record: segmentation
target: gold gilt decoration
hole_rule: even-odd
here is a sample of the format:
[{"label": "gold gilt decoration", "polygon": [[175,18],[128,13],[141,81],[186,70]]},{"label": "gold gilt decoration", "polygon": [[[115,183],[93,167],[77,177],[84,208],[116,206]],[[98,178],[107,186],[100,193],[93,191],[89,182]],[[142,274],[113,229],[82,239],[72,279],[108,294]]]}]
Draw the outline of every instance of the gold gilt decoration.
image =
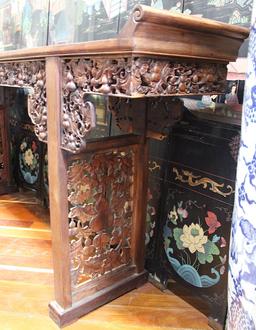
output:
[{"label": "gold gilt decoration", "polygon": [[156,161],[149,161],[149,171],[152,172],[158,169],[160,170],[161,168],[159,164],[158,165]]},{"label": "gold gilt decoration", "polygon": [[193,173],[189,171],[185,170],[181,170],[182,172],[181,174],[175,166],[172,171],[176,174],[175,180],[180,182],[187,183],[192,187],[202,186],[204,190],[208,188],[211,191],[224,197],[230,196],[231,195],[235,192],[232,186],[227,184],[226,188],[226,192],[222,191],[223,187],[225,190],[224,185],[224,183],[221,184],[216,182],[209,178],[198,176],[193,175]]}]

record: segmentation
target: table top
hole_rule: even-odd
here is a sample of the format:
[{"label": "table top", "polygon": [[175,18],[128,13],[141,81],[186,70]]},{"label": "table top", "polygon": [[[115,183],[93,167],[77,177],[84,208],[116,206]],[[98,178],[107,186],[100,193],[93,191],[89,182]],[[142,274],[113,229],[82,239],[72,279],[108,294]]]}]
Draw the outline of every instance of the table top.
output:
[{"label": "table top", "polygon": [[41,47],[2,52],[0,55],[0,62],[36,59],[42,59],[53,56],[68,57],[80,56],[95,57],[118,57],[141,56],[163,58],[173,58],[202,59],[217,62],[224,62],[235,61],[241,44],[249,36],[249,29],[212,20],[181,14],[175,13],[165,10],[159,10],[146,6],[138,5],[134,9],[129,19],[117,37],[112,39],[71,44],[54,45]]}]

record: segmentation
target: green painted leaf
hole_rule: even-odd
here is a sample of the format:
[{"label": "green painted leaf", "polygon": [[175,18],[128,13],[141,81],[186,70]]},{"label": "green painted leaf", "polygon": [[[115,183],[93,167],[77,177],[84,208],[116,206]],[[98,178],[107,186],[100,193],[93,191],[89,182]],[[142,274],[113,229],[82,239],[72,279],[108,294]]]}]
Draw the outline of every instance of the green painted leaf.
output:
[{"label": "green painted leaf", "polygon": [[184,229],[179,228],[175,228],[173,231],[173,235],[176,242],[177,248],[181,250],[185,249],[184,248],[183,245],[183,243],[180,239],[181,234],[182,236],[183,230]]},{"label": "green painted leaf", "polygon": [[204,254],[200,252],[198,252],[198,260],[200,263],[201,264],[205,264],[206,263],[206,259],[208,257]]},{"label": "green painted leaf", "polygon": [[213,256],[211,255],[207,255],[206,260],[209,264],[210,263],[213,261]]},{"label": "green painted leaf", "polygon": [[201,264],[205,264],[206,262],[211,263],[213,260],[213,255],[219,255],[220,253],[219,249],[216,244],[209,240],[208,240],[206,244],[204,245],[205,253],[198,252],[198,259]]},{"label": "green painted leaf", "polygon": [[215,243],[219,241],[220,240],[220,236],[219,236],[215,234],[212,239],[212,242]]}]

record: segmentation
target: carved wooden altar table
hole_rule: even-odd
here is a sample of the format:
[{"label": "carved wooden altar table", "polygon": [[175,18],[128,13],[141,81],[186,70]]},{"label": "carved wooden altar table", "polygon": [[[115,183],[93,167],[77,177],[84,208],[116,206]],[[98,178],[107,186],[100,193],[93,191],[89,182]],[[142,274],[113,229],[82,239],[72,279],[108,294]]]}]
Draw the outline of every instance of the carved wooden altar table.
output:
[{"label": "carved wooden altar table", "polygon": [[[144,269],[144,244],[147,195],[148,137],[163,138],[163,129],[179,118],[175,115],[183,105],[176,96],[224,93],[228,62],[235,60],[241,43],[248,35],[248,29],[204,19],[180,15],[143,6],[137,6],[117,38],[71,45],[60,45],[6,52],[0,55],[0,85],[5,86],[23,87],[29,90],[28,111],[38,138],[48,144],[50,208],[54,270],[55,300],[49,304],[50,315],[58,325],[63,326],[107,302],[147,281],[147,273]],[[109,108],[123,134],[91,140],[90,135],[97,124],[95,106],[88,98],[89,94],[106,95]]]}]

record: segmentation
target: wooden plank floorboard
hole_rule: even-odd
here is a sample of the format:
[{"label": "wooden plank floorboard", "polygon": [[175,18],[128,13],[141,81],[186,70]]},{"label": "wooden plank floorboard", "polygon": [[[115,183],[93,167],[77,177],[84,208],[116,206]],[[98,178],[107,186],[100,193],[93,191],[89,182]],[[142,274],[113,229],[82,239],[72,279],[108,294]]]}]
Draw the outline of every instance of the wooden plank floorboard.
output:
[{"label": "wooden plank floorboard", "polygon": [[[48,304],[53,298],[53,277],[49,217],[47,212],[40,207],[30,192],[28,195],[18,194],[0,197],[0,330],[55,330],[59,329],[48,316]],[[66,330],[164,330],[188,330],[192,329],[205,330],[210,329],[205,316],[180,298],[168,291],[162,292],[151,284],[147,284],[120,297],[83,317],[73,324],[66,327]]]},{"label": "wooden plank floorboard", "polygon": [[33,221],[29,221],[15,220],[17,219],[13,220],[7,219],[8,220],[0,219],[0,226],[6,226],[13,227],[11,226],[18,227],[22,227],[26,228],[31,227],[31,226],[33,223]]},{"label": "wooden plank floorboard", "polygon": [[23,267],[4,265],[0,265],[0,281],[5,281],[22,282],[26,284],[52,285],[53,281],[53,271],[52,269],[38,268],[33,268],[31,271],[31,268],[22,266]]}]

